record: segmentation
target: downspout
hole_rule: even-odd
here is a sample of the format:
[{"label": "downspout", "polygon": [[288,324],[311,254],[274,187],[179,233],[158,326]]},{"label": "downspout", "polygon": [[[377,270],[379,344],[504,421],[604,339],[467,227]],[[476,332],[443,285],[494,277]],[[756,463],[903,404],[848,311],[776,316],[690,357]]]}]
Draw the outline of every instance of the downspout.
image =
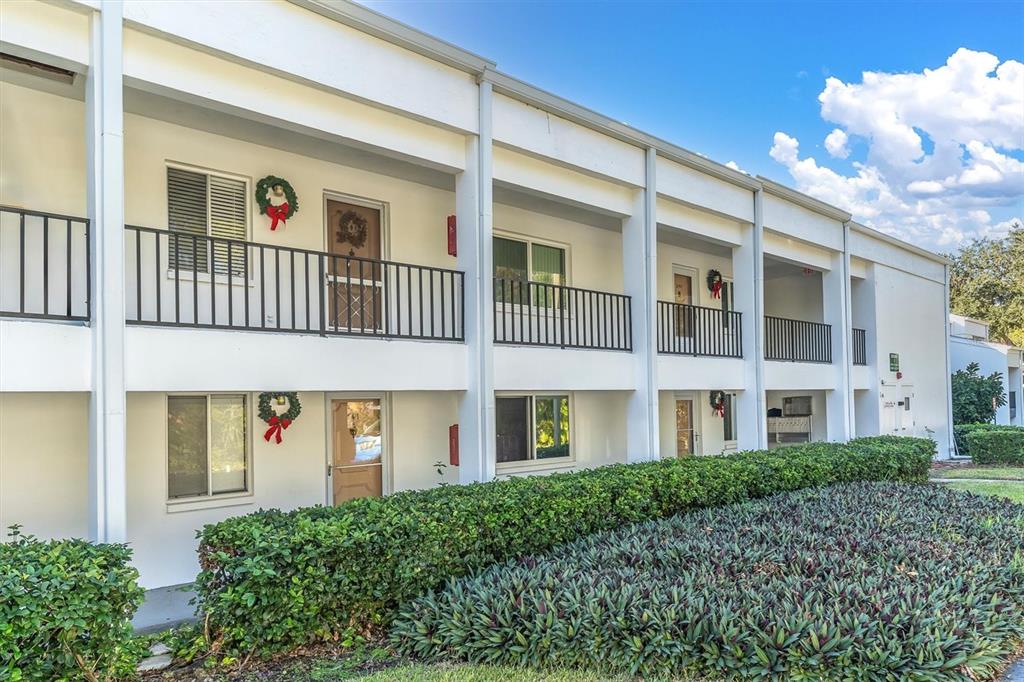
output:
[{"label": "downspout", "polygon": [[753,276],[755,289],[753,314],[754,318],[755,388],[756,396],[758,448],[766,449],[768,444],[767,425],[767,415],[764,368],[765,363],[764,354],[764,264],[763,241],[763,188],[759,187],[754,190],[754,212],[753,243],[755,255]]},{"label": "downspout", "polygon": [[844,343],[847,349],[843,371],[845,375],[846,399],[846,417],[847,425],[846,432],[849,439],[856,437],[856,428],[855,403],[853,375],[852,320],[852,294],[850,273],[851,269],[851,257],[849,248],[850,238],[850,222],[843,222],[843,280],[842,285],[843,299],[843,325]]},{"label": "downspout", "polygon": [[950,313],[950,267],[947,262],[944,266],[944,315],[943,319],[945,358],[945,376],[947,411],[947,429],[948,447],[946,460],[959,455],[954,435],[953,424],[951,377],[951,362],[949,321]]}]

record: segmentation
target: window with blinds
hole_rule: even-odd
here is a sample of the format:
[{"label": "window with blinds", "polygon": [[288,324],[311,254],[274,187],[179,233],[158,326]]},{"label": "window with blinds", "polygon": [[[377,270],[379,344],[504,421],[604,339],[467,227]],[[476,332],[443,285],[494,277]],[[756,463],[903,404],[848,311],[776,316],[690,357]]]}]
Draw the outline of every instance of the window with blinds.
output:
[{"label": "window with blinds", "polygon": [[247,235],[247,186],[244,181],[211,174],[168,167],[168,225],[171,232],[169,255],[171,266],[181,270],[207,273],[245,275],[246,246],[226,240],[244,241]]},{"label": "window with blinds", "polygon": [[[495,236],[493,242],[494,276],[499,279],[495,293],[497,300],[516,303],[526,303],[527,281],[546,284],[559,285],[566,285],[566,249],[525,240],[520,240]],[[558,305],[558,291],[541,287],[534,288],[533,305],[552,307]]]}]

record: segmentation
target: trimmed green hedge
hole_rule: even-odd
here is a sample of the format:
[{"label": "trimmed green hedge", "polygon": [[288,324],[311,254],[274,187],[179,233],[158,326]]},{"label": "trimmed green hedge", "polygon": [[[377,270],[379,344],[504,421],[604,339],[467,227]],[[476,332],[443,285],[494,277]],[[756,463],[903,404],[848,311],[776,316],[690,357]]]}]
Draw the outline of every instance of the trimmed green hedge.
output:
[{"label": "trimmed green hedge", "polygon": [[860,482],[793,492],[713,510],[702,510],[591,535],[543,555],[516,558],[456,580],[403,606],[390,635],[400,655],[542,669],[586,669],[602,673],[712,680],[973,680],[992,677],[1024,638],[1024,506],[936,486]]},{"label": "trimmed green hedge", "polygon": [[1024,429],[977,430],[968,434],[966,439],[972,455],[972,459],[975,464],[999,464],[1024,465]]},{"label": "trimmed green hedge", "polygon": [[969,434],[977,432],[994,431],[1017,431],[1024,432],[1024,427],[1008,425],[1001,425],[989,423],[980,423],[976,424],[959,424],[954,426],[954,437],[958,454],[964,457],[973,457],[968,440]]},{"label": "trimmed green hedge", "polygon": [[19,535],[16,526],[9,542],[0,544],[0,679],[48,680],[81,679],[102,680],[132,676],[143,649],[133,640],[132,617],[142,601],[144,590],[137,585],[138,572],[130,564],[131,551],[123,544],[94,544],[81,540],[40,541],[31,536]]},{"label": "trimmed green hedge", "polygon": [[390,623],[399,605],[447,580],[516,556],[538,553],[598,531],[703,507],[723,505],[784,491],[856,480],[924,481],[936,447],[931,440],[880,437],[855,440],[845,445],[821,443],[718,457],[704,457],[610,466],[578,472],[518,478],[464,486],[451,486],[351,501],[336,508],[312,507],[287,513],[272,509],[208,525],[200,531],[199,557],[202,570],[195,583],[200,607],[222,653],[277,652],[318,640],[346,637]]}]

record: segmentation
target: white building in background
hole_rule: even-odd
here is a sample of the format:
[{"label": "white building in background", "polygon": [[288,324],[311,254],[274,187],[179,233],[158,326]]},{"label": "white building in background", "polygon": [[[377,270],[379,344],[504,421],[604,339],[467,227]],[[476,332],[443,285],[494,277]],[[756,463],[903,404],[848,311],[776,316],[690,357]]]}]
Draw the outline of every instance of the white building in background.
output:
[{"label": "white building in background", "polygon": [[1024,349],[989,341],[989,324],[983,321],[951,313],[949,320],[951,370],[964,370],[972,363],[978,363],[980,375],[987,376],[997,372],[1001,375],[1007,403],[996,410],[995,424],[1024,425],[1024,412],[1021,405],[1024,388],[1022,384],[1022,372],[1024,368]]},{"label": "white building in background", "polygon": [[[336,503],[352,497],[506,476],[885,433],[931,435],[950,456],[946,260],[851,221],[850,214],[767,180],[748,176],[517,80],[477,56],[343,0],[191,3],[62,1],[0,3],[0,518],[43,537],[76,536],[130,543],[147,588],[187,582],[196,574],[195,530],[205,524],[264,508]],[[302,412],[277,437],[258,414],[261,393],[297,392]],[[267,200],[287,217],[275,227],[259,206]],[[294,407],[271,396],[264,417]]]}]

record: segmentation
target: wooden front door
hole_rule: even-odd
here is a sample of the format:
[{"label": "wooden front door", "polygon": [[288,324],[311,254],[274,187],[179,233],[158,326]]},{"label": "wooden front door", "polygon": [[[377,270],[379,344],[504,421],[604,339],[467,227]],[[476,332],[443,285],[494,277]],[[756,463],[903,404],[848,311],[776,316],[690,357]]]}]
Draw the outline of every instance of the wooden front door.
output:
[{"label": "wooden front door", "polygon": [[[689,306],[693,304],[693,278],[689,275],[674,273],[674,295],[675,303]],[[676,307],[676,335],[682,337],[693,337],[693,319],[692,310],[685,308]]]},{"label": "wooden front door", "polygon": [[334,330],[368,333],[381,332],[383,324],[381,312],[384,305],[384,282],[387,275],[380,261],[382,252],[381,209],[330,199],[326,199],[327,243],[329,256],[327,268],[327,308],[329,327]]},{"label": "wooden front door", "polygon": [[383,491],[383,460],[382,415],[380,399],[335,399],[331,401],[332,407],[332,463],[330,473],[332,481],[333,503],[336,506],[345,501],[363,497],[380,497]]},{"label": "wooden front door", "polygon": [[685,457],[695,454],[694,404],[693,399],[676,399],[676,405],[677,457]]}]

